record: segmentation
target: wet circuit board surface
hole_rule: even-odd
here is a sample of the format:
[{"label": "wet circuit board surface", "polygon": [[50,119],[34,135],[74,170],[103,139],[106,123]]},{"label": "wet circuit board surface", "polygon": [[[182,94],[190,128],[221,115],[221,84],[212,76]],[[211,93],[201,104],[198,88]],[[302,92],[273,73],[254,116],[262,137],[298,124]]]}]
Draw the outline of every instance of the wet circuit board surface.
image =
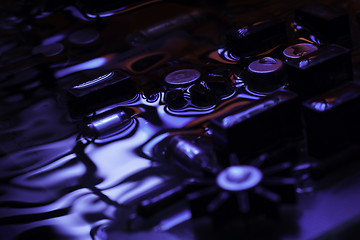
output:
[{"label": "wet circuit board surface", "polygon": [[1,239],[233,239],[358,239],[360,222],[359,125],[360,96],[359,71],[359,26],[355,15],[360,6],[353,1],[335,2],[322,1],[325,5],[306,5],[307,1],[277,2],[195,1],[77,1],[6,1],[1,4],[0,27],[1,31],[0,46],[0,229]]}]

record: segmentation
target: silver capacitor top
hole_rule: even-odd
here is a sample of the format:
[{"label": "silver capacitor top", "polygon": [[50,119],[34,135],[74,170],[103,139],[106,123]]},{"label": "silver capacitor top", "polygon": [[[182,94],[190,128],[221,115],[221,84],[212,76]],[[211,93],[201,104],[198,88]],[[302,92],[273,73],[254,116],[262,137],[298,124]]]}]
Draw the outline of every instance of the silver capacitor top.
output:
[{"label": "silver capacitor top", "polygon": [[201,72],[195,69],[179,69],[181,70],[177,70],[170,73],[165,77],[165,82],[172,85],[187,85],[192,83],[198,80],[201,76]]}]

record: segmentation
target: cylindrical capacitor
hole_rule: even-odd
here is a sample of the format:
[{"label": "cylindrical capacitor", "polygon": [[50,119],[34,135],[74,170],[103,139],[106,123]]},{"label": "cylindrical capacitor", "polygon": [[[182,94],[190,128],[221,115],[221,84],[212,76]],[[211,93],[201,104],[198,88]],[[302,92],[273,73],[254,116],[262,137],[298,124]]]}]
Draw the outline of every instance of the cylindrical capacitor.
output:
[{"label": "cylindrical capacitor", "polygon": [[203,146],[183,137],[179,136],[173,136],[169,142],[169,144],[165,154],[165,157],[187,171],[195,174],[200,173],[204,171],[208,171],[212,172],[217,166],[216,159],[213,153],[209,150]]},{"label": "cylindrical capacitor", "polygon": [[131,119],[128,113],[122,108],[118,108],[111,110],[90,118],[85,122],[85,126],[83,128],[84,135],[91,138],[103,138],[114,134],[119,131],[125,127],[129,124]]},{"label": "cylindrical capacitor", "polygon": [[285,66],[282,61],[276,58],[268,57],[264,57],[253,62],[248,66],[247,73],[247,82],[249,89],[259,92],[269,92],[273,91],[277,89],[285,83],[286,77],[286,71]]}]

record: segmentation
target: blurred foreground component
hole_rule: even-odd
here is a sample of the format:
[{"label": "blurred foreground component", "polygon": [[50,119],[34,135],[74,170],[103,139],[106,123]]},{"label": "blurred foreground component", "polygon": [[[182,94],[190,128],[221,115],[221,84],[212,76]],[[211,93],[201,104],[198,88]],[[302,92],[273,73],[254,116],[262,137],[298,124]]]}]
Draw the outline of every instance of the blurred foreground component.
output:
[{"label": "blurred foreground component", "polygon": [[336,89],[309,100],[303,103],[303,108],[306,136],[306,141],[309,155],[320,158],[330,156],[340,150],[353,143],[359,142],[360,130],[360,85],[355,82],[351,82]]}]

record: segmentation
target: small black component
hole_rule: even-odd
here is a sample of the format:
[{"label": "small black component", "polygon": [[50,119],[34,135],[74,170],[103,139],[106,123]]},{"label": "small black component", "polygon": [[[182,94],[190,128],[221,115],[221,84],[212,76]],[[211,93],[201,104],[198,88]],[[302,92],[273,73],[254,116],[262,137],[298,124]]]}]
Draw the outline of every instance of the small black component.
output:
[{"label": "small black component", "polygon": [[304,6],[295,10],[295,21],[300,25],[304,27],[325,43],[333,43],[341,45],[350,49],[352,45],[350,28],[349,17],[345,10],[340,9],[317,3],[313,3]]},{"label": "small black component", "polygon": [[232,53],[239,57],[254,56],[258,54],[271,49],[282,43],[287,40],[287,35],[285,23],[283,20],[275,19],[268,19],[263,21],[254,23],[231,31],[226,34],[226,46],[230,51]]},{"label": "small black component", "polygon": [[280,60],[276,58],[268,57],[264,57],[253,62],[248,66],[247,71],[247,77],[246,81],[249,89],[258,92],[270,92],[275,90],[285,84],[286,78],[286,67],[284,63]]},{"label": "small black component", "polygon": [[[278,91],[272,94],[248,104],[235,109],[230,112],[211,120],[211,127],[213,130],[213,135],[214,147],[220,160],[228,159],[229,152],[233,152],[241,159],[251,156],[255,156],[261,152],[282,143],[284,143],[301,136],[300,108],[296,94],[288,91]],[[224,165],[228,165],[226,162]]]},{"label": "small black component", "polygon": [[172,109],[179,109],[184,107],[187,103],[187,102],[184,97],[184,92],[181,90],[173,90],[168,92],[167,92],[165,96],[165,101],[169,108]]},{"label": "small black component", "polygon": [[201,84],[195,84],[188,90],[190,91],[191,103],[199,107],[207,107],[213,105],[217,102],[218,98],[214,95],[210,89],[205,86]]},{"label": "small black component", "polygon": [[303,98],[312,97],[325,92],[346,82],[352,80],[352,61],[350,51],[347,49],[338,45],[328,45],[318,49],[318,50],[296,59],[288,59],[287,63],[289,88],[300,95]]},{"label": "small black component", "polygon": [[229,79],[230,74],[228,69],[219,68],[217,69],[211,70],[207,75],[206,79],[205,81],[206,85],[216,97],[221,98],[226,97],[230,95],[234,92],[234,87],[233,89],[232,83]]},{"label": "small black component", "polygon": [[359,141],[360,131],[360,114],[360,85],[355,82],[351,82],[336,89],[309,100],[303,103],[303,111],[305,127],[307,148],[309,155],[319,158],[330,156],[348,145]]}]

